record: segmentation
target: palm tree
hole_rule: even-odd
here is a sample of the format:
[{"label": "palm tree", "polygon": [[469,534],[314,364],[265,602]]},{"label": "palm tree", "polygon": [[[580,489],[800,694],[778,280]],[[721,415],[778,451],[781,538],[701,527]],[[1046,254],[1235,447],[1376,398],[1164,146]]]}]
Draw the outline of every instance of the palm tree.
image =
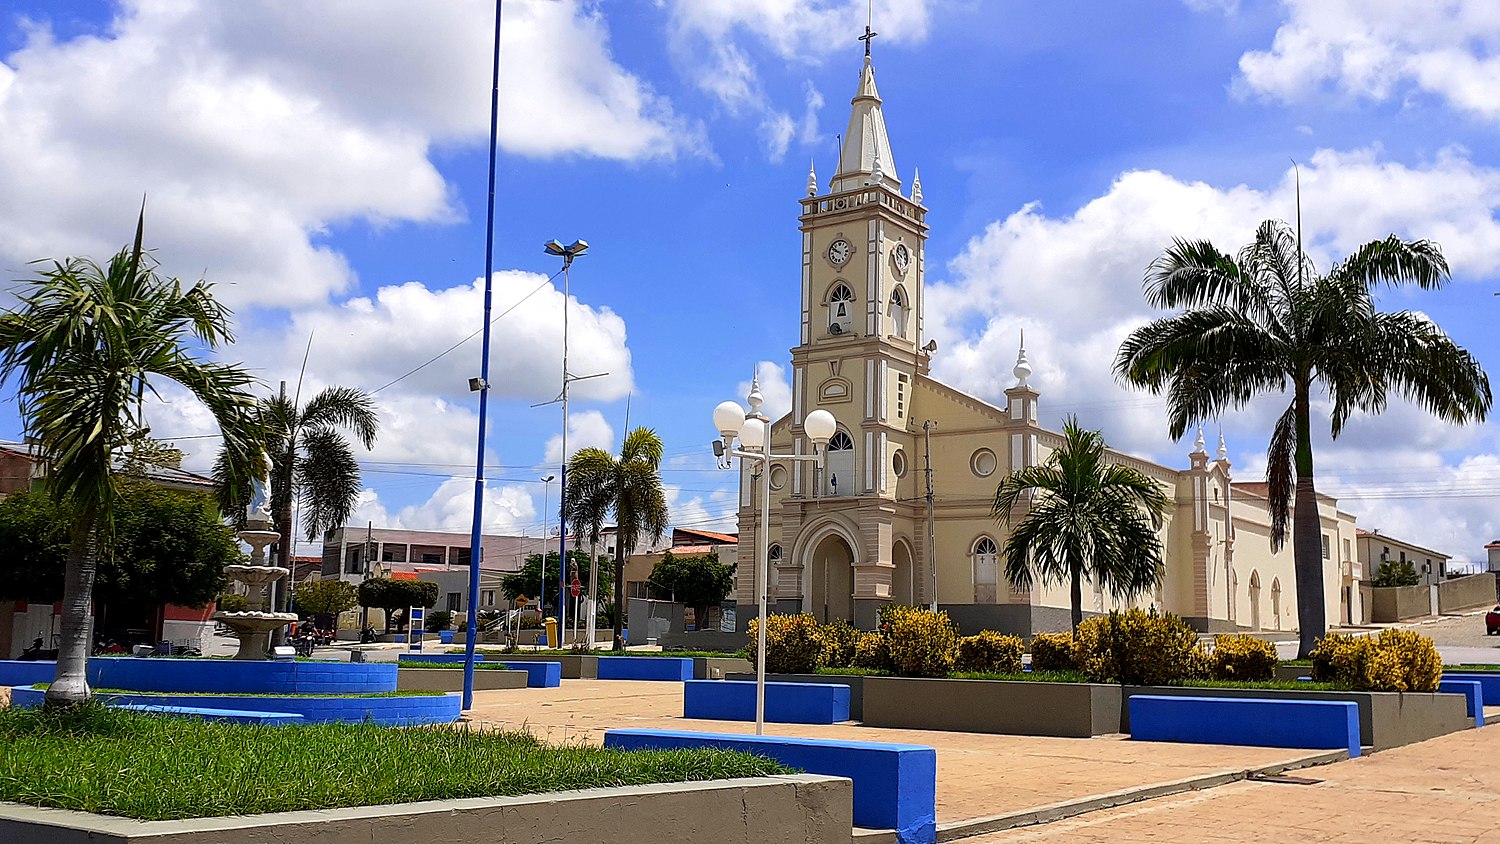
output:
[{"label": "palm tree", "polygon": [[[269,496],[273,527],[279,534],[280,564],[290,568],[293,548],[293,502],[300,506],[306,540],[315,541],[324,531],[344,525],[356,506],[361,488],[361,472],[352,448],[343,431],[351,433],[368,450],[374,445],[379,423],[371,396],[359,389],[336,386],[325,388],[299,409],[295,397],[287,397],[284,384],[280,394],[260,400],[259,411],[265,433],[264,447],[270,463]],[[221,492],[221,503],[227,512],[242,514],[253,493],[247,479],[233,479],[222,459],[215,469]]]},{"label": "palm tree", "polygon": [[995,495],[991,514],[1010,529],[1004,548],[1006,575],[1012,583],[1029,588],[1037,575],[1045,583],[1069,583],[1072,625],[1075,635],[1082,618],[1082,582],[1085,576],[1120,600],[1127,600],[1153,587],[1162,577],[1162,546],[1158,535],[1169,501],[1160,484],[1133,467],[1106,462],[1106,446],[1100,432],[1084,430],[1072,416],[1065,422],[1063,443],[1043,464],[1016,470],[1000,482]]},{"label": "palm tree", "polygon": [[116,254],[105,268],[83,257],[54,263],[37,278],[21,281],[16,308],[0,316],[0,380],[15,382],[21,416],[46,466],[45,487],[56,500],[70,502],[75,517],[70,530],[63,599],[62,633],[55,679],[45,695],[49,706],[84,704],[91,696],[86,677],[93,589],[98,558],[111,542],[114,506],[121,493],[114,465],[125,447],[145,429],[139,396],[161,378],[181,384],[209,409],[222,430],[225,463],[241,474],[254,475],[263,465],[252,378],[241,366],[199,359],[197,352],[232,342],[228,310],[213,298],[210,284],[201,280],[185,290],[179,280],[159,278],[154,260],[142,250],[143,212],[133,246]]},{"label": "palm tree", "polygon": [[640,427],[626,433],[618,459],[599,448],[582,448],[568,461],[568,486],[564,491],[564,504],[570,523],[585,526],[595,543],[604,520],[612,515],[617,530],[614,575],[614,651],[623,651],[624,565],[626,556],[643,535],[659,541],[668,526],[668,510],[659,472],[663,451],[661,439],[652,429]]},{"label": "palm tree", "polygon": [[1336,439],[1353,412],[1380,413],[1392,391],[1454,424],[1483,420],[1492,403],[1489,382],[1478,362],[1420,312],[1377,312],[1372,292],[1379,284],[1438,289],[1451,277],[1438,245],[1425,240],[1403,241],[1393,235],[1364,245],[1321,276],[1301,248],[1300,238],[1283,222],[1265,221],[1252,242],[1232,258],[1206,241],[1178,241],[1150,265],[1145,280],[1147,301],[1155,307],[1185,310],[1139,328],[1124,341],[1115,362],[1115,372],[1128,383],[1167,395],[1169,434],[1179,439],[1190,425],[1242,407],[1261,393],[1291,394],[1291,401],[1274,426],[1268,450],[1267,480],[1273,550],[1283,546],[1290,512],[1300,634],[1299,657],[1306,658],[1325,630],[1321,535],[1315,487],[1310,423],[1314,385],[1321,386],[1331,403],[1331,433]]}]

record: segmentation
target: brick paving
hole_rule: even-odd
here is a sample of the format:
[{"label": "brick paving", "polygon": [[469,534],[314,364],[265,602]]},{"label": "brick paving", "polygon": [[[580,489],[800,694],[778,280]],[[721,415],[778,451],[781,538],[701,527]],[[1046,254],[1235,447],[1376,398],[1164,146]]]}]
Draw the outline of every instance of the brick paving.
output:
[{"label": "brick paving", "polygon": [[[922,744],[935,747],[938,757],[937,817],[940,824],[983,818],[1150,785],[1292,763],[1325,753],[1320,751],[1133,742],[1117,737],[1071,739],[871,728],[848,724],[827,726],[767,724],[769,734]],[[622,726],[741,733],[753,733],[753,724],[681,718],[683,684],[656,682],[565,680],[560,688],[477,691],[471,721],[509,728],[524,728],[549,741],[599,743],[605,730]]]},{"label": "brick paving", "polygon": [[1452,844],[1493,840],[1500,827],[1500,730],[1492,727],[1462,732],[1356,759],[1296,772],[1288,776],[1319,781],[1308,785],[1253,781],[1239,782],[1204,791],[1161,798],[1039,826],[962,839],[965,844],[1045,844],[1052,842],[1075,844],[1138,841],[1204,844],[1270,842]]}]

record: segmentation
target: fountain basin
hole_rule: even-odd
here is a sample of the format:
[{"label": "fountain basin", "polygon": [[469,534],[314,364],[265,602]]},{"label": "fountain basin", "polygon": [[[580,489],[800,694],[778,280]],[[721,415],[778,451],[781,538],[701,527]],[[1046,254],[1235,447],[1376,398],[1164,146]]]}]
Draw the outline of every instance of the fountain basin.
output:
[{"label": "fountain basin", "polygon": [[269,647],[269,636],[270,632],[284,625],[297,620],[298,616],[291,613],[275,613],[253,610],[241,612],[232,612],[220,611],[214,613],[211,619],[221,622],[233,629],[240,642],[240,647],[234,657],[235,660],[265,660]]}]

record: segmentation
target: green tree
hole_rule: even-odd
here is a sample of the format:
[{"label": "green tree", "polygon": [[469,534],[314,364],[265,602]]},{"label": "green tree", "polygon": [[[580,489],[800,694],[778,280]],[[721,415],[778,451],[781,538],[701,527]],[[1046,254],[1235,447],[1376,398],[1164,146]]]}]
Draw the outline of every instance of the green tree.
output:
[{"label": "green tree", "polygon": [[718,606],[733,589],[733,568],[719,561],[717,550],[707,554],[677,556],[668,549],[653,567],[649,583],[659,598],[665,597],[693,608],[700,630],[706,619],[709,606]]},{"label": "green tree", "polygon": [[404,616],[406,610],[414,606],[430,608],[437,602],[439,594],[438,584],[434,582],[385,578],[372,578],[362,581],[357,590],[359,605],[369,608],[377,608],[384,611],[385,631],[388,635],[392,628],[393,612],[400,612]]},{"label": "green tree", "polygon": [[1373,581],[1373,586],[1380,587],[1407,586],[1415,586],[1420,583],[1421,579],[1411,561],[1386,560],[1380,563]]},{"label": "green tree", "polygon": [[322,621],[358,606],[358,594],[354,585],[341,579],[330,579],[307,580],[295,587],[294,596],[295,606],[300,611],[318,617]]},{"label": "green tree", "polygon": [[16,385],[20,415],[48,470],[42,486],[56,501],[67,501],[73,510],[65,575],[60,647],[56,677],[45,695],[49,706],[77,705],[91,698],[84,671],[90,648],[89,625],[99,553],[113,537],[121,481],[113,467],[132,437],[144,428],[140,395],[163,379],[180,384],[209,409],[225,442],[225,464],[241,476],[254,476],[264,463],[250,375],[238,365],[200,359],[199,354],[232,341],[228,310],[215,300],[206,280],[189,286],[157,275],[155,261],[143,251],[143,213],[132,246],[117,253],[105,267],[83,257],[54,262],[36,278],[20,281],[15,309],[0,315],[0,378]]},{"label": "green tree", "polygon": [[1158,535],[1169,501],[1160,483],[1131,467],[1110,462],[1101,433],[1084,429],[1071,416],[1064,425],[1064,443],[1050,454],[1044,463],[1011,473],[998,485],[991,511],[998,522],[1011,528],[1004,547],[1006,575],[1014,585],[1029,587],[1038,576],[1043,583],[1068,583],[1070,590],[1072,624],[1075,634],[1082,619],[1082,581],[1086,577],[1121,601],[1153,588],[1163,574],[1163,549]]},{"label": "green tree", "polygon": [[591,541],[597,543],[603,523],[612,516],[617,530],[613,585],[615,610],[613,621],[614,633],[613,650],[623,652],[623,570],[626,557],[644,535],[658,541],[668,526],[668,509],[660,475],[663,446],[660,438],[652,429],[640,427],[626,433],[618,459],[599,448],[579,449],[568,462],[568,485],[564,493],[564,511],[575,528],[586,532]]},{"label": "green tree", "polygon": [[1411,311],[1377,311],[1373,291],[1380,285],[1440,289],[1451,276],[1437,244],[1389,237],[1365,244],[1322,275],[1302,251],[1299,236],[1282,222],[1265,221],[1250,244],[1233,258],[1206,241],[1177,241],[1152,263],[1146,274],[1146,299],[1153,307],[1183,310],[1137,329],[1122,343],[1114,371],[1130,384],[1167,396],[1169,434],[1180,438],[1190,425],[1236,410],[1260,394],[1291,394],[1290,402],[1274,426],[1268,450],[1267,480],[1273,550],[1283,545],[1290,516],[1300,635],[1299,656],[1306,659],[1325,630],[1322,542],[1314,477],[1311,420],[1316,387],[1329,398],[1332,436],[1337,439],[1351,415],[1381,413],[1393,391],[1453,425],[1484,420],[1492,402],[1488,378],[1475,358],[1448,338],[1426,315]]},{"label": "green tree", "polygon": [[[519,571],[502,576],[501,583],[502,592],[508,599],[513,600],[522,594],[537,601],[539,606],[545,605],[548,600],[555,602],[559,588],[558,553],[553,551],[546,554],[545,581],[543,575],[543,559],[541,554],[528,555]],[[570,568],[575,571],[585,590],[589,589],[590,558],[587,551],[576,549],[567,551]],[[606,568],[599,570],[599,585],[602,591],[608,591],[613,581],[610,571]],[[610,562],[607,556],[601,555],[595,561],[606,564]]]}]

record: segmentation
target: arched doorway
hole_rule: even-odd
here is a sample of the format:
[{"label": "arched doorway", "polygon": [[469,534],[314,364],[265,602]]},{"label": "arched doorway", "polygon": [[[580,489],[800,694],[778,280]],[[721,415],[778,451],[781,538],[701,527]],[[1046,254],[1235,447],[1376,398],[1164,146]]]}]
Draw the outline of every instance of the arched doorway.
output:
[{"label": "arched doorway", "polygon": [[829,496],[850,495],[855,494],[855,464],[854,443],[849,434],[838,430],[828,442],[826,449],[824,472],[824,489],[822,494]]},{"label": "arched doorway", "polygon": [[991,537],[981,536],[971,548],[971,555],[973,559],[974,599],[976,603],[994,603],[997,599],[999,577],[998,546]]},{"label": "arched doorway", "polygon": [[1282,628],[1281,616],[1281,587],[1279,582],[1279,578],[1273,578],[1273,582],[1271,586],[1271,607],[1273,615],[1273,625],[1275,630],[1280,631]]},{"label": "arched doorway", "polygon": [[897,541],[892,548],[892,561],[894,568],[891,574],[891,595],[895,604],[911,605],[915,603],[914,569],[910,547],[903,541]]},{"label": "arched doorway", "polygon": [[1250,630],[1257,631],[1261,629],[1260,605],[1261,588],[1257,570],[1252,570],[1250,577],[1248,590],[1249,594]]},{"label": "arched doorway", "polygon": [[843,619],[853,622],[854,555],[849,543],[838,533],[830,533],[817,541],[810,551],[807,563],[810,580],[810,604],[806,609],[822,623]]}]

